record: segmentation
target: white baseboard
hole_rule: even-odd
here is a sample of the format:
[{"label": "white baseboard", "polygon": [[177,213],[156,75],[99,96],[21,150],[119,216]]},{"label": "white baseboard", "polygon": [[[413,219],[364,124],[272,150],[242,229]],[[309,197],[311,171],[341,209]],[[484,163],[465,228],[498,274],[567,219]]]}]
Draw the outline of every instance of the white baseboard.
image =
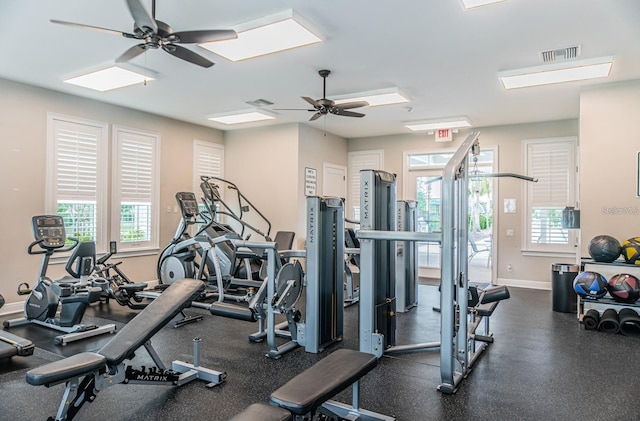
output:
[{"label": "white baseboard", "polygon": [[11,314],[20,313],[24,311],[24,307],[25,305],[24,301],[20,301],[20,302],[9,303],[4,305],[0,311],[0,316],[10,315]]},{"label": "white baseboard", "polygon": [[496,284],[509,286],[543,290],[551,290],[551,282],[542,281],[522,280],[506,278],[498,278]]}]

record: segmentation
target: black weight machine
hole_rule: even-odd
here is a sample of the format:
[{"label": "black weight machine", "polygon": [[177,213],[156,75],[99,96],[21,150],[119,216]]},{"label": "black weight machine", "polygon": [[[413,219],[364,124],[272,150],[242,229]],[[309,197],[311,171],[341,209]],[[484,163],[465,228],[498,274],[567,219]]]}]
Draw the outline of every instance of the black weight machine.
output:
[{"label": "black weight machine", "polygon": [[[38,278],[32,290],[26,282],[19,286],[18,295],[28,295],[25,304],[24,318],[3,321],[4,328],[8,328],[31,323],[65,333],[55,338],[55,343],[62,345],[75,341],[115,331],[115,323],[100,326],[93,324],[83,324],[82,319],[87,306],[91,303],[99,301],[106,281],[102,280],[94,281],[89,279],[92,271],[95,258],[95,242],[80,242],[74,239],[70,239],[74,244],[64,247],[67,240],[63,218],[57,215],[42,215],[32,217],[32,227],[35,240],[28,246],[28,254],[33,255],[43,255]],[[50,258],[56,253],[68,252],[74,250],[65,267],[71,278],[66,277],[58,281],[51,280],[46,274]],[[33,250],[37,245],[42,250]]]}]

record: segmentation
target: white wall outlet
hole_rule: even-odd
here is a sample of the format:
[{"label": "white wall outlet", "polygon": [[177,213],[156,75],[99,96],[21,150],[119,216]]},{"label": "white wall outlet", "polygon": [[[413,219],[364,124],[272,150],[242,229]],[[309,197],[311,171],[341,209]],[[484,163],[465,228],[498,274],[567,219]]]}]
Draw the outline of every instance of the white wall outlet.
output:
[{"label": "white wall outlet", "polygon": [[513,237],[514,235],[514,230],[512,229],[507,229],[506,232],[506,236]]}]

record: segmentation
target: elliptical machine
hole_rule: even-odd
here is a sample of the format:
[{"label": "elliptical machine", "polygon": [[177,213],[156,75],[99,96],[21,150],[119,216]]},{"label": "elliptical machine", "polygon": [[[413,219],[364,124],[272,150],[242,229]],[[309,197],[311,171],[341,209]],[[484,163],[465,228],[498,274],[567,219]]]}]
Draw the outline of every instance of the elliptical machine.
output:
[{"label": "elliptical machine", "polygon": [[[95,242],[80,242],[75,239],[69,239],[74,243],[65,248],[66,234],[62,217],[57,215],[44,215],[32,217],[32,226],[35,239],[28,247],[28,254],[33,255],[43,255],[38,278],[32,290],[27,283],[19,284],[18,295],[28,295],[23,318],[4,321],[3,326],[7,328],[31,323],[53,329],[65,333],[54,338],[56,344],[65,345],[70,342],[116,331],[115,323],[101,326],[81,323],[85,310],[90,303],[99,301],[106,281],[97,279],[94,284],[89,280],[95,260]],[[74,250],[65,268],[72,277],[54,281],[47,277],[46,273],[51,256],[56,253],[66,252]],[[42,250],[33,250],[38,245]]]}]

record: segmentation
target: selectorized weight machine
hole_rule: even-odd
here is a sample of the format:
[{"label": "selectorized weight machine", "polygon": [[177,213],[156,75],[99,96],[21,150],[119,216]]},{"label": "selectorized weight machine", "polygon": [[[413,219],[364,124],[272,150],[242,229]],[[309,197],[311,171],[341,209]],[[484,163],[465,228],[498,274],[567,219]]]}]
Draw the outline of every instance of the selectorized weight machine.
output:
[{"label": "selectorized weight machine", "polygon": [[[308,353],[319,353],[332,343],[342,340],[343,332],[343,267],[344,245],[344,205],[342,199],[315,197],[307,197],[307,232],[306,251],[292,251],[279,254],[275,242],[262,243],[242,241],[233,241],[235,247],[251,249],[255,253],[260,253],[263,249],[267,255],[267,274],[265,283],[266,295],[261,287],[256,296],[265,295],[265,300],[257,302],[253,309],[259,321],[259,331],[251,335],[249,339],[253,342],[258,342],[266,338],[269,348],[267,356],[271,358],[278,358],[283,354],[302,345]],[[306,277],[299,262],[289,262],[281,265],[281,258],[306,258]],[[305,287],[305,315],[294,308]],[[282,313],[287,321],[276,325],[275,316]],[[277,337],[290,339],[278,346]]]},{"label": "selectorized weight machine", "polygon": [[[395,176],[381,171],[361,170],[361,229],[358,233],[360,244],[360,318],[359,323],[360,351],[370,353],[379,357],[385,354],[440,348],[441,385],[437,389],[444,393],[454,393],[462,379],[466,377],[481,354],[493,340],[489,327],[489,318],[501,300],[509,298],[507,287],[495,287],[479,292],[468,285],[467,272],[469,151],[475,156],[479,153],[478,132],[473,132],[468,136],[445,167],[442,185],[442,234],[396,231],[396,209],[391,204],[395,204]],[[432,242],[441,243],[440,342],[397,346],[395,334],[397,298],[394,275],[396,262],[392,246],[396,241],[409,242]],[[483,333],[476,332],[482,323]]]}]

